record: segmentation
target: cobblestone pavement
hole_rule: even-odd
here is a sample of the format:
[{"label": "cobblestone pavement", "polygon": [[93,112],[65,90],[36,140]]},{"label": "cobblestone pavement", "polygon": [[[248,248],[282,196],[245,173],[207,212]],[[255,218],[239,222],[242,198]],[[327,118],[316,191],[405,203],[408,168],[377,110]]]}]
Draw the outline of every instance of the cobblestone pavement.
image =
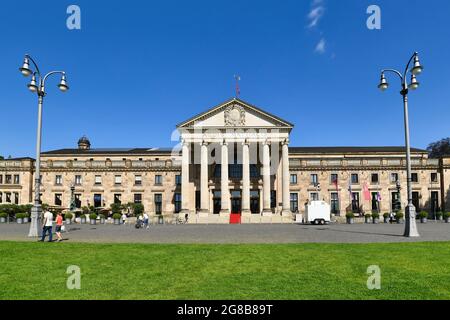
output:
[{"label": "cobblestone pavement", "polygon": [[[136,229],[131,225],[83,225],[77,224],[68,226],[68,232],[64,233],[64,238],[69,242],[125,243],[314,243],[356,243],[389,242],[432,241],[450,241],[450,224],[435,221],[424,224],[417,224],[421,238],[406,238],[402,236],[404,225],[391,224],[356,224],[352,225],[340,224],[333,224],[322,226],[291,224],[253,224],[231,225],[158,225],[152,226],[148,229]],[[0,240],[29,241],[37,241],[27,237],[29,224],[21,225],[13,224],[0,224]]]}]

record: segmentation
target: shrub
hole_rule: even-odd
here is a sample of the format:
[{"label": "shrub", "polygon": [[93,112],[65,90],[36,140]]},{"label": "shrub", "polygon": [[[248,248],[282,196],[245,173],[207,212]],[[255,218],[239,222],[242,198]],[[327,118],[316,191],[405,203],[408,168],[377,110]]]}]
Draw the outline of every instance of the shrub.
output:
[{"label": "shrub", "polygon": [[422,211],[418,214],[419,218],[423,218],[421,219],[426,218],[428,217],[428,212],[424,211]]},{"label": "shrub", "polygon": [[379,214],[378,212],[373,212],[372,214],[372,218],[377,219],[378,219],[380,215]]},{"label": "shrub", "polygon": [[5,218],[9,215],[7,213],[3,212],[0,213],[0,218]]},{"label": "shrub", "polygon": [[113,213],[113,219],[117,220],[120,219],[121,219],[121,215],[119,213],[115,213],[114,215]]},{"label": "shrub", "polygon": [[93,213],[92,212],[89,216],[90,219],[92,220],[96,220],[97,218],[97,214]]},{"label": "shrub", "polygon": [[134,204],[133,213],[136,216],[138,216],[144,213],[144,206],[140,203],[136,203],[138,204]]},{"label": "shrub", "polygon": [[395,217],[397,220],[402,219],[404,218],[404,214],[400,209],[395,215]]},{"label": "shrub", "polygon": [[73,218],[73,214],[71,212],[67,212],[66,214],[65,212],[65,219],[72,219]]},{"label": "shrub", "polygon": [[365,218],[370,218],[373,216],[370,214],[365,214]]},{"label": "shrub", "polygon": [[390,214],[387,212],[386,211],[383,215],[384,218],[389,218]]},{"label": "shrub", "polygon": [[90,209],[86,206],[82,207],[82,212],[84,215],[88,215],[90,213]]},{"label": "shrub", "polygon": [[450,218],[450,212],[445,212],[444,214],[443,212],[443,217],[446,218]]},{"label": "shrub", "polygon": [[122,205],[117,203],[114,203],[110,205],[111,209],[111,210],[113,214],[120,214],[122,210]]},{"label": "shrub", "polygon": [[99,214],[99,218],[101,219],[105,219],[107,217],[103,214]]},{"label": "shrub", "polygon": [[16,219],[23,219],[28,217],[29,216],[25,213],[18,213],[14,216],[16,216]]},{"label": "shrub", "polygon": [[350,219],[353,218],[354,218],[354,213],[352,212],[347,212],[346,214],[346,218]]},{"label": "shrub", "polygon": [[443,216],[443,212],[440,212],[440,211],[436,213],[436,217],[439,218]]}]

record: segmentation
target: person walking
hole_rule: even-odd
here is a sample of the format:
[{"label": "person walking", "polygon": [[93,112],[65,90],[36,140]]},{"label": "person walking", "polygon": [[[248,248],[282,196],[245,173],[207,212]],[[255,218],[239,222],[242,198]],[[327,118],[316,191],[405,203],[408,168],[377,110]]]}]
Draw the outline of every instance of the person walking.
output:
[{"label": "person walking", "polygon": [[56,233],[58,240],[57,240],[58,242],[63,241],[62,234],[61,236],[61,231],[63,224],[63,219],[61,213],[62,212],[58,212],[56,219]]},{"label": "person walking", "polygon": [[144,219],[144,227],[147,229],[149,229],[149,215],[145,212],[143,217]]},{"label": "person walking", "polygon": [[124,212],[122,215],[123,226],[124,225],[125,225],[127,221],[127,216]]},{"label": "person walking", "polygon": [[42,242],[45,240],[47,232],[49,233],[49,238],[48,242],[52,242],[52,233],[53,219],[53,215],[50,211],[46,211],[44,214],[43,227],[42,238],[39,240]]}]

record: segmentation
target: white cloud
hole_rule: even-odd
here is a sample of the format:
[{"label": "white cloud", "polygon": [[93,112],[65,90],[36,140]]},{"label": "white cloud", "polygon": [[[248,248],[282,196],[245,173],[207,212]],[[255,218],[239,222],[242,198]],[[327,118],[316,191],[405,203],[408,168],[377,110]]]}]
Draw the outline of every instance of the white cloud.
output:
[{"label": "white cloud", "polygon": [[315,2],[319,1],[318,4],[322,4],[321,0],[317,0],[313,1],[313,6],[308,15],[309,25],[308,23],[308,28],[311,28],[317,26],[321,18],[323,17],[325,9],[324,6],[320,5],[319,6],[315,5],[314,4]]},{"label": "white cloud", "polygon": [[325,53],[326,49],[326,41],[323,37],[317,44],[315,50],[315,52],[320,53],[318,54],[322,54]]}]

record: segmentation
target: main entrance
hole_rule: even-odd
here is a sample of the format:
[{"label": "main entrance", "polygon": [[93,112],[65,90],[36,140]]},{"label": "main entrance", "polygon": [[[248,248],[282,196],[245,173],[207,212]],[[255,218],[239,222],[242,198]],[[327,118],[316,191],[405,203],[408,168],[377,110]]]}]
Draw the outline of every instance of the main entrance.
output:
[{"label": "main entrance", "polygon": [[241,202],[241,191],[239,190],[234,190],[232,191],[231,192],[231,213],[234,214],[240,214],[242,209]]}]

